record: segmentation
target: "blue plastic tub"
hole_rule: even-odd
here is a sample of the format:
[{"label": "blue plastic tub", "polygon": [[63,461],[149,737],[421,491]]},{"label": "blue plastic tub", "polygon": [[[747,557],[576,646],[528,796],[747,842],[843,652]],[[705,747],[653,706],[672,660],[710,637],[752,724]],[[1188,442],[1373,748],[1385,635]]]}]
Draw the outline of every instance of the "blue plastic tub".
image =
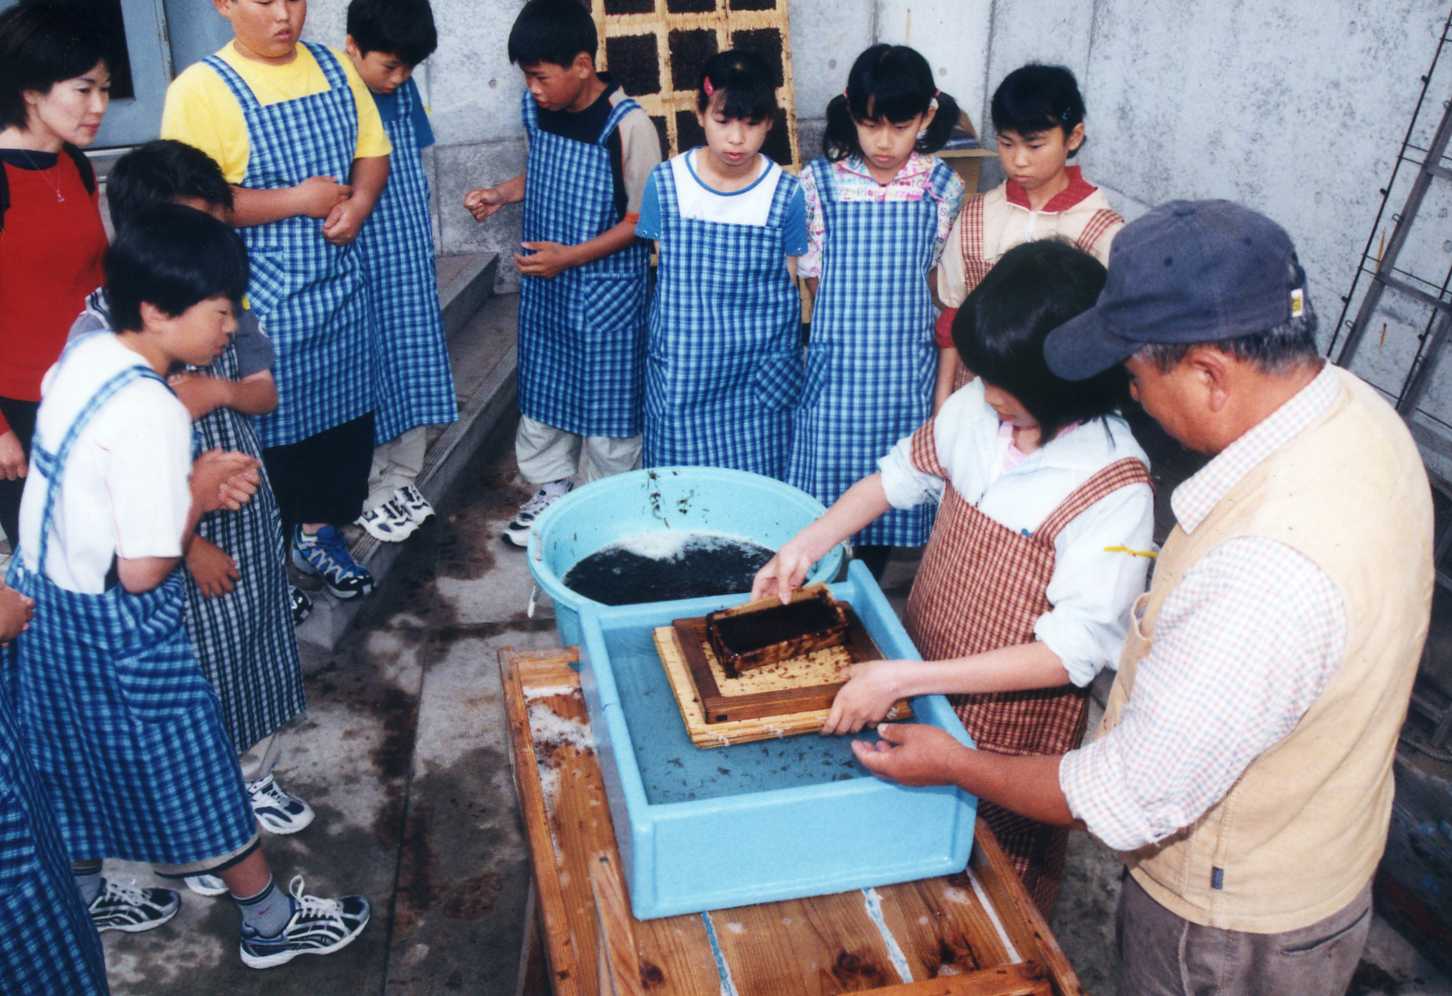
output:
[{"label": "blue plastic tub", "polygon": [[[528,543],[528,565],[537,584],[554,601],[557,630],[564,646],[580,644],[579,610],[585,605],[604,607],[564,586],[562,578],[580,560],[613,543],[661,530],[720,534],[776,549],[826,511],[823,505],[805,492],[776,480],[747,472],[707,467],[679,467],[635,471],[606,478],[580,488],[553,504],[532,528]],[[839,544],[815,565],[808,580],[831,580],[839,573],[845,550]]]},{"label": "blue plastic tub", "polygon": [[[610,810],[635,917],[645,919],[829,893],[955,873],[967,865],[977,800],[953,787],[907,788],[874,778],[854,760],[849,737],[804,736],[712,749],[697,749],[688,738],[652,642],[653,628],[732,604],[740,599],[714,598],[613,608],[587,605],[582,612],[582,680]],[[891,658],[918,659],[918,654],[868,570],[854,562],[846,582],[832,586],[835,596],[851,603],[881,650]],[[939,726],[967,745],[970,739],[942,695],[914,699],[915,720]]]}]

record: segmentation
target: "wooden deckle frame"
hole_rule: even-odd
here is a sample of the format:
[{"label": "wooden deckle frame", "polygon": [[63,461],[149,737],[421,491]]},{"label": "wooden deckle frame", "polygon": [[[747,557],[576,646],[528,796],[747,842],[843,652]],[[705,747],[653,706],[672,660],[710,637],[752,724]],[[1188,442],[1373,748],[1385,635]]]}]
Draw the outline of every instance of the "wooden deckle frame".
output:
[{"label": "wooden deckle frame", "polygon": [[[677,114],[694,115],[700,68],[710,55],[734,48],[749,48],[761,53],[779,70],[778,103],[783,112],[777,123],[786,141],[769,136],[766,150],[792,171],[800,167],[787,0],[587,0],[601,39],[597,65],[601,71],[610,71],[655,121],[668,156],[682,152],[682,127]],[[612,50],[619,57],[630,53],[631,65],[622,65],[613,73],[610,63]],[[654,88],[648,63],[654,56]],[[696,128],[693,116],[686,129],[690,133]],[[686,147],[697,143],[688,132]]]}]

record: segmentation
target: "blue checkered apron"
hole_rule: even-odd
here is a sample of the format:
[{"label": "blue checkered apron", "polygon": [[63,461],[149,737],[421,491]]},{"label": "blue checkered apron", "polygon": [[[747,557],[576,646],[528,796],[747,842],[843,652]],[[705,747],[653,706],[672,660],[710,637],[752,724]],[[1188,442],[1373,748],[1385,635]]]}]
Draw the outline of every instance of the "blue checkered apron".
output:
[{"label": "blue checkered apron", "polygon": [[[812,163],[826,229],[820,288],[814,304],[801,403],[797,414],[786,480],[830,505],[857,481],[877,471],[877,460],[930,417],[937,355],[933,332],[936,316],[926,277],[932,265],[937,226],[937,203],[953,180],[952,168],[938,161],[929,180],[933,196],[901,202],[843,202],[837,198],[830,165],[821,158]],[[919,546],[927,542],[936,509],[928,502],[913,509],[890,511],[853,537],[857,544]]]},{"label": "blue checkered apron", "polygon": [[788,274],[783,247],[783,227],[788,207],[800,184],[795,177],[781,173],[765,226],[728,224],[682,217],[670,162],[659,165],[652,176],[661,204],[660,270],[652,306],[646,382],[646,418],[643,466],[700,465],[739,469],[781,479],[790,447],[791,411],[801,390],[800,297]]},{"label": "blue checkered apron", "polygon": [[[249,250],[251,277],[247,295],[276,349],[275,379],[280,400],[274,412],[257,420],[259,440],[264,448],[295,444],[374,410],[373,378],[369,335],[370,317],[361,259],[354,246],[336,247],[322,238],[322,219],[297,216],[238,230]],[[249,164],[241,185],[262,191],[292,187],[313,176],[329,176],[346,183],[350,178],[358,130],[356,107],[345,74],[334,55],[324,47],[305,42],[331,86],[328,91],[263,107],[241,76],[216,54],[203,61],[223,78],[242,108],[248,134]]]},{"label": "blue checkered apron", "polygon": [[373,319],[369,327],[371,339],[376,442],[384,443],[417,426],[450,424],[458,418],[456,395],[446,344],[435,270],[428,181],[423,170],[413,114],[422,99],[412,78],[398,89],[397,117],[385,124],[393,147],[388,183],[358,238]]},{"label": "blue checkered apron", "polygon": [[[558,429],[584,436],[627,438],[640,434],[649,248],[638,239],[629,247],[584,266],[567,269],[551,279],[521,278],[518,378],[520,410],[524,415]],[[529,141],[523,223],[523,241],[549,241],[569,245],[590,241],[618,223],[608,141],[624,116],[640,106],[628,98],[615,105],[597,141],[591,145],[548,132],[539,127],[537,105],[527,91],[523,96],[523,118]]]},{"label": "blue checkered apron", "polygon": [[[237,852],[253,838],[257,828],[232,747],[225,736],[216,695],[199,668],[184,625],[185,585],[180,569],[152,591],[132,595],[116,584],[101,594],[73,593],[54,584],[45,574],[50,530],[43,526],[36,571],[28,571],[20,554],[12,558],[7,583],[36,602],[31,626],[13,642],[7,682],[21,734],[70,855],[75,859],[116,858],[179,866]],[[57,450],[37,436],[32,447],[32,485],[46,487],[43,523],[50,523],[70,452],[83,427],[123,388],[143,378],[159,379],[153,371],[139,366],[122,371],[103,384],[68,429]]]},{"label": "blue checkered apron", "polygon": [[[280,516],[274,495],[265,481],[248,504],[236,512],[221,510],[207,514],[198,522],[197,533],[235,558],[241,575],[231,593],[214,598],[205,597],[187,572],[186,576],[186,624],[202,670],[218,695],[225,730],[239,755],[305,711],[302,676],[284,563]],[[261,448],[248,418],[228,408],[219,408],[193,423],[194,450],[236,451],[261,459]],[[226,380],[238,380],[238,360],[230,342],[216,361],[200,373]]]},{"label": "blue checkered apron", "polygon": [[0,991],[20,994],[103,994],[108,991],[99,937],[81,901],[70,870],[70,861],[25,749],[6,695],[0,690],[0,920],[5,934],[0,939]]}]

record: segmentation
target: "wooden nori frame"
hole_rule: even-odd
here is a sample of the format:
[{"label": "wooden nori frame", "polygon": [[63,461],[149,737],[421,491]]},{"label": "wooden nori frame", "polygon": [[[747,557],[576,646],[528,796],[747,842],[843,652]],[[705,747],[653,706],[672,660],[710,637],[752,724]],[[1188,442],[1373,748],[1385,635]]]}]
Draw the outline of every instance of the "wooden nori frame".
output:
[{"label": "wooden nori frame", "polygon": [[814,596],[795,600],[785,605],[777,604],[746,612],[727,610],[710,613],[705,618],[707,639],[726,673],[733,678],[740,677],[740,672],[798,657],[821,650],[843,645],[847,624],[844,609],[825,591],[819,591]]},{"label": "wooden nori frame", "polygon": [[[703,648],[707,642],[705,617],[675,620],[672,625],[708,724],[748,719],[764,719],[829,709],[846,680],[821,685],[738,695],[724,695],[718,685]],[[860,663],[885,659],[850,605],[842,605],[847,624],[844,642],[852,663]]]}]

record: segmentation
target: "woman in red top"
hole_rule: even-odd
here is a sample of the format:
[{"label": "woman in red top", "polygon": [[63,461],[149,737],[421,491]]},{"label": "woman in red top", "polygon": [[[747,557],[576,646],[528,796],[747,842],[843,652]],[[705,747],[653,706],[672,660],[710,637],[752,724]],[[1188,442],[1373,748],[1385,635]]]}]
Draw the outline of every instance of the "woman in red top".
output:
[{"label": "woman in red top", "polygon": [[25,2],[0,14],[0,168],[3,172],[0,201],[0,524],[13,546],[42,376],[58,357],[86,295],[102,283],[101,258],[106,246],[93,173],[78,149],[93,142],[109,101],[108,39],[84,13],[60,3]]}]

